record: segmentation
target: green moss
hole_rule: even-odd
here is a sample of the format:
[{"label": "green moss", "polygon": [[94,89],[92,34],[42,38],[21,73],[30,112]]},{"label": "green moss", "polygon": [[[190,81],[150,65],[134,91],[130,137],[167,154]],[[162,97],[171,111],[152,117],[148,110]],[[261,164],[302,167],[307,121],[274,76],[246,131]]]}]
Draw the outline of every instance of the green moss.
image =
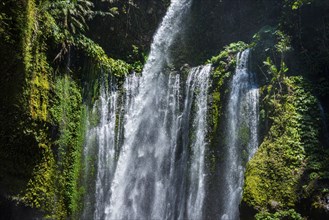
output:
[{"label": "green moss", "polygon": [[[289,77],[283,76],[282,88],[278,89],[271,87],[274,85],[279,88],[278,84],[269,85],[262,89],[266,114],[268,116],[270,127],[258,151],[248,164],[246,172],[245,183],[243,197],[243,202],[260,211],[265,211],[271,209],[271,202],[273,201],[278,204],[274,209],[281,209],[294,208],[301,197],[300,186],[305,170],[309,168],[309,160],[313,154],[309,150],[319,149],[319,127],[317,118],[319,114],[315,97],[307,90],[307,85],[302,77]],[[278,91],[286,91],[281,93]],[[305,127],[308,127],[308,131]]]},{"label": "green moss", "polygon": [[[81,90],[73,80],[68,75],[56,79],[53,88],[54,97],[52,97],[50,104],[50,108],[45,110],[50,117],[48,119],[54,126],[58,126],[59,132],[59,137],[55,140],[49,140],[48,127],[34,127],[39,130],[34,135],[39,146],[42,157],[40,161],[35,166],[30,179],[23,193],[16,199],[22,202],[26,205],[42,210],[46,213],[46,218],[53,219],[64,219],[68,216],[76,216],[80,209],[80,205],[83,195],[84,189],[79,185],[79,181],[82,169],[81,162],[82,150],[85,132],[85,121],[86,110],[82,106]],[[35,80],[36,84],[40,83],[40,80]]]},{"label": "green moss", "polygon": [[[7,148],[2,148],[1,157],[5,172],[0,176],[6,180],[1,182],[1,187],[6,187],[8,193],[13,199],[26,205],[40,210],[45,213],[45,218],[54,219],[65,219],[69,216],[75,216],[79,210],[83,189],[79,184],[81,169],[81,159],[84,135],[85,111],[82,104],[81,89],[71,77],[65,76],[54,76],[53,70],[55,66],[58,70],[62,69],[49,61],[48,56],[51,54],[48,49],[52,44],[50,37],[51,33],[50,28],[52,23],[47,23],[50,17],[36,6],[36,1],[28,0],[22,4],[22,11],[16,11],[21,35],[16,39],[20,39],[20,55],[17,59],[21,58],[24,74],[20,73],[24,82],[22,91],[13,103],[19,105],[21,114],[17,116],[17,128],[11,135]],[[10,161],[17,161],[17,166]]]},{"label": "green moss", "polygon": [[90,39],[82,35],[77,38],[77,47],[83,51],[88,56],[92,59],[94,60],[94,61],[100,69],[110,71],[110,73],[117,77],[123,77],[129,73],[132,69],[130,65],[125,62],[121,60],[115,60],[111,58],[108,57],[102,48]]},{"label": "green moss", "polygon": [[222,144],[220,138],[221,133],[222,135],[222,128],[220,124],[224,113],[223,110],[226,96],[228,92],[228,83],[232,76],[235,71],[236,61],[236,57],[237,53],[242,51],[249,47],[243,42],[236,42],[224,47],[222,51],[218,55],[213,57],[206,62],[212,64],[214,69],[211,76],[212,80],[212,84],[210,90],[210,95],[211,105],[209,109],[208,118],[209,131],[208,138],[210,149],[209,153],[208,158],[210,162],[210,169],[212,172],[216,172],[217,163],[220,159],[216,149]]},{"label": "green moss", "polygon": [[249,45],[241,41],[238,42],[229,44],[229,45],[224,47],[224,51],[223,49],[218,55],[211,58],[208,62],[209,63],[211,63],[216,66],[220,66],[224,64],[228,65],[231,62],[235,63],[234,62],[237,60],[235,59],[234,58],[237,53],[242,51],[248,48],[249,46]]},{"label": "green moss", "polygon": [[61,189],[64,202],[69,215],[74,214],[79,210],[79,203],[81,199],[83,189],[79,186],[78,182],[80,177],[81,167],[81,159],[84,136],[84,134],[86,111],[82,106],[82,99],[80,89],[74,81],[68,76],[66,75],[57,79],[55,83],[55,98],[50,111],[55,125],[59,125],[59,131],[60,135],[58,140],[54,141],[58,148],[59,159],[57,165],[57,170],[59,174],[58,184],[57,188]]},{"label": "green moss", "polygon": [[33,176],[28,183],[26,191],[19,200],[23,201],[27,205],[31,207],[43,210],[47,213],[45,217],[51,219],[64,219],[66,215],[65,208],[61,198],[57,198],[57,191],[55,187],[55,181],[57,177],[56,168],[56,164],[54,156],[52,152],[48,146],[44,146],[43,158],[39,164],[34,168],[33,172]]},{"label": "green moss", "polygon": [[31,60],[32,58],[31,51],[32,53],[32,43],[33,45],[32,39],[34,31],[34,28],[37,21],[36,18],[36,14],[35,1],[33,0],[27,0],[26,3],[24,18],[22,19],[25,19],[24,22],[21,22],[22,26],[22,39],[21,37],[22,43],[21,42],[23,60],[25,67],[25,71],[28,72],[32,64]]},{"label": "green moss", "polygon": [[264,212],[258,213],[255,217],[256,220],[280,220],[284,219],[289,220],[303,220],[302,216],[294,210],[292,209],[290,209],[286,211],[279,211],[274,213]]},{"label": "green moss", "polygon": [[70,210],[73,216],[77,218],[79,214],[81,211],[81,206],[85,191],[84,186],[81,185],[80,182],[83,169],[82,165],[83,145],[85,137],[86,131],[86,119],[87,111],[85,106],[81,110],[81,114],[79,127],[77,132],[78,134],[76,146],[77,148],[73,154],[74,161],[73,162],[72,179],[72,195],[71,199]]},{"label": "green moss", "polygon": [[[113,75],[116,80],[120,80],[133,69],[130,65],[120,60],[115,60],[107,56],[102,48],[85,36],[65,33],[51,11],[44,9],[48,7],[47,2],[31,0],[16,2],[11,0],[1,4],[0,9],[5,5],[6,13],[0,12],[0,37],[2,41],[0,47],[6,49],[0,53],[11,55],[3,65],[5,70],[7,64],[12,65],[2,77],[2,91],[6,94],[2,100],[6,104],[4,110],[1,109],[1,126],[6,129],[1,129],[0,174],[0,186],[10,198],[24,205],[37,209],[44,213],[46,219],[78,219],[85,190],[80,183],[83,170],[82,159],[82,151],[85,134],[86,107],[82,102],[82,89],[79,85],[80,78],[89,78],[83,74],[92,74],[91,91],[91,96],[94,101],[98,96],[99,87],[98,83],[104,73]],[[88,60],[90,69],[82,73],[82,66],[75,66],[73,61],[68,69],[67,54],[53,62],[59,49],[63,47],[63,43],[69,44],[74,52],[75,58]],[[95,168],[92,164],[90,172],[93,178],[95,174]],[[141,65],[136,63],[135,67],[141,69]],[[18,82],[11,82],[14,78]],[[94,163],[94,158],[89,162]],[[94,179],[90,177],[90,183]],[[9,51],[12,46],[13,52]]]},{"label": "green moss", "polygon": [[42,51],[36,50],[36,51],[33,57],[33,63],[31,67],[31,81],[29,82],[30,90],[30,102],[29,106],[30,108],[30,112],[32,119],[37,120],[47,121],[47,115],[48,111],[47,108],[49,104],[48,93],[50,89],[50,85],[48,77],[48,73],[52,72],[46,59],[46,55]]},{"label": "green moss", "polygon": [[211,117],[212,118],[210,122],[211,124],[212,131],[217,131],[220,116],[222,115],[222,101],[223,97],[227,91],[224,90],[227,86],[228,81],[235,70],[236,57],[237,53],[242,51],[249,46],[243,42],[237,42],[224,47],[224,50],[218,55],[213,57],[209,60],[207,62],[212,64],[215,68],[211,77],[213,82],[211,96],[212,96]]},{"label": "green moss", "polygon": [[217,91],[212,93],[213,102],[212,109],[212,113],[210,113],[214,116],[212,118],[213,130],[217,130],[218,126],[218,118],[220,115],[220,110],[221,106],[220,105],[221,99],[220,92]]}]

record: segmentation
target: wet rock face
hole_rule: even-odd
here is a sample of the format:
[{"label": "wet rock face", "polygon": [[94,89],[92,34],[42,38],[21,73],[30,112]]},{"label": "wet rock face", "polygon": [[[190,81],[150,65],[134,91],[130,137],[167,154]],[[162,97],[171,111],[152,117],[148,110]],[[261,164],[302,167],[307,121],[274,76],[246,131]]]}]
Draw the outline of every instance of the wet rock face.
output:
[{"label": "wet rock face", "polygon": [[[248,42],[257,31],[265,25],[271,25],[276,23],[281,8],[282,0],[276,0],[272,1],[262,0],[257,1],[251,0],[247,0],[243,1],[239,0],[194,0],[190,15],[186,24],[181,31],[184,44],[175,46],[175,55],[179,57],[180,63],[177,65],[182,65],[186,62],[192,65],[198,65],[219,52],[224,45],[241,40]],[[96,17],[90,24],[89,36],[104,48],[106,52],[117,58],[126,59],[132,50],[132,44],[147,52],[151,43],[153,34],[156,30],[170,3],[170,0],[134,0],[132,4],[128,4],[128,0],[111,3],[99,1],[95,4],[96,8],[105,11],[112,7],[117,7],[119,14],[114,17]]]},{"label": "wet rock face", "polygon": [[126,60],[128,55],[132,54],[132,45],[135,45],[143,51],[148,51],[152,40],[153,35],[157,28],[169,5],[170,0],[163,0],[159,1],[153,0],[138,0],[130,1],[126,0],[120,1],[114,1],[111,3],[108,1],[102,1],[98,0],[95,4],[96,9],[104,11],[108,11],[111,8],[116,7],[118,10],[118,14],[113,17],[109,16],[102,17],[98,16],[90,22],[88,35],[96,42],[102,46],[107,53],[116,58],[124,59]]},{"label": "wet rock face", "polygon": [[188,27],[187,28],[187,47],[188,47],[196,52],[190,54],[197,55],[190,59],[193,62],[198,62],[198,60],[206,59],[218,53],[222,47],[230,43],[238,41],[244,41],[249,42],[255,33],[265,25],[272,25],[276,23],[280,12],[282,1],[280,0],[269,1],[263,0],[256,1],[252,0],[199,0],[195,0],[192,9],[192,16]]},{"label": "wet rock face", "polygon": [[22,205],[18,205],[14,202],[7,198],[1,195],[0,196],[0,219],[20,220],[29,219],[42,219],[44,213],[41,213],[39,210],[28,207],[26,207]]}]

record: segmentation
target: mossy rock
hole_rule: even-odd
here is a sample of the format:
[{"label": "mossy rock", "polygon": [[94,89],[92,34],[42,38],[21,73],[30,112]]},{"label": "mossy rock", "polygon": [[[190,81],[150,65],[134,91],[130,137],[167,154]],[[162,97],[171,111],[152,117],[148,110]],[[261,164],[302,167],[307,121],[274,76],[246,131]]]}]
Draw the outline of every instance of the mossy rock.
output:
[{"label": "mossy rock", "polygon": [[317,170],[325,170],[326,158],[322,163],[318,163],[313,159],[320,153],[327,155],[321,146],[319,139],[320,135],[319,112],[317,101],[308,89],[308,85],[302,77],[286,77],[285,75],[283,84],[286,88],[282,94],[275,94],[272,89],[265,89],[262,95],[268,122],[270,126],[258,151],[248,163],[245,175],[245,182],[242,202],[242,206],[257,210],[259,212],[280,211],[299,208],[302,199],[310,196],[303,193],[301,186],[311,178],[310,171],[313,170],[315,165]]}]

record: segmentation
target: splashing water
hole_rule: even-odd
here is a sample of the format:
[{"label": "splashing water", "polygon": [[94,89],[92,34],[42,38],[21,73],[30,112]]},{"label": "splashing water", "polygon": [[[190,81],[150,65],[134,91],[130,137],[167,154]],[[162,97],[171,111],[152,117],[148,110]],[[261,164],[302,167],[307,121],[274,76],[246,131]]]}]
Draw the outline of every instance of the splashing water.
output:
[{"label": "splashing water", "polygon": [[255,83],[254,75],[248,71],[248,67],[249,49],[248,49],[238,54],[236,71],[231,82],[229,100],[227,110],[227,137],[226,142],[227,148],[227,155],[224,173],[225,182],[224,187],[225,194],[223,197],[223,210],[225,214],[222,215],[222,220],[230,220],[239,219],[239,204],[242,196],[242,192],[244,173],[244,164],[253,156],[257,149],[258,145],[258,90]]},{"label": "splashing water", "polygon": [[[115,82],[103,83],[100,89],[100,99],[95,103],[93,113],[100,115],[98,124],[94,127],[90,125],[87,134],[84,155],[90,165],[90,155],[95,155],[92,169],[87,167],[86,172],[96,171],[94,177],[95,183],[91,193],[87,194],[84,205],[83,219],[184,219],[192,219],[199,220],[205,217],[204,211],[206,191],[206,166],[205,158],[207,147],[207,114],[209,110],[208,90],[211,85],[210,77],[212,70],[211,64],[190,69],[187,78],[182,74],[166,71],[172,62],[170,50],[181,28],[183,21],[191,6],[191,0],[173,0],[153,40],[149,58],[140,77],[135,74],[127,76],[122,89],[117,87]],[[224,206],[223,219],[238,219],[238,207],[241,197],[243,180],[244,164],[256,151],[258,144],[258,93],[253,76],[247,69],[249,49],[238,55],[236,72],[233,77],[227,112],[227,144],[228,148],[227,159],[223,175],[225,179],[224,189],[227,193],[223,196]],[[89,125],[94,120],[89,118]],[[243,139],[239,136],[249,136]],[[244,159],[242,155],[248,155]]]}]

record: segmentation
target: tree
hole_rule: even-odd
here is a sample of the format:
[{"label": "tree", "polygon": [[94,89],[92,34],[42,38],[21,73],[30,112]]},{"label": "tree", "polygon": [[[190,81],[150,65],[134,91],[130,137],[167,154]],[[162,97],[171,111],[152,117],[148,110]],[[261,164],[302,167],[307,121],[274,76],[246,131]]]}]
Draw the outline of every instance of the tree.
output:
[{"label": "tree", "polygon": [[91,1],[87,0],[56,0],[52,2],[47,1],[46,8],[50,11],[50,15],[55,19],[56,23],[61,31],[63,36],[61,50],[54,59],[62,58],[66,53],[70,51],[70,47],[74,44],[74,36],[84,33],[88,28],[86,20],[91,19],[94,11],[93,10],[94,5]]}]

